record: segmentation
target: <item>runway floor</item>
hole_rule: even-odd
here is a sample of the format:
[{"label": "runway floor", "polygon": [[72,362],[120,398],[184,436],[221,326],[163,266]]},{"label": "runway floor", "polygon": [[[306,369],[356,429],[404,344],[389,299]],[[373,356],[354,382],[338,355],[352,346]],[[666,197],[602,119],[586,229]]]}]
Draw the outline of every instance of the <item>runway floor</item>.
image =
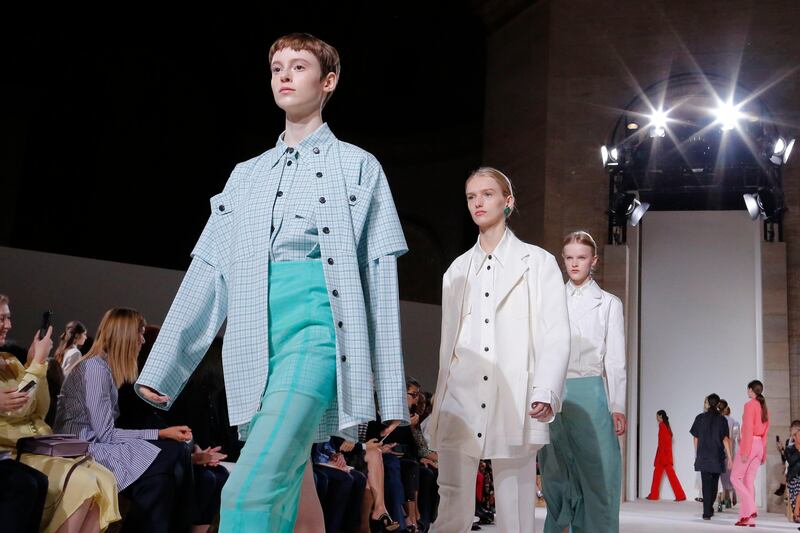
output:
[{"label": "runway floor", "polygon": [[[668,533],[728,531],[758,531],[779,532],[798,531],[799,524],[791,524],[782,514],[766,513],[758,518],[756,528],[733,528],[733,524],[739,519],[735,508],[717,514],[709,521],[702,520],[701,505],[693,501],[677,502],[668,501],[652,502],[644,500],[622,504],[620,519],[620,533]],[[546,512],[544,508],[536,508],[536,533],[542,532]],[[481,526],[483,531],[494,533],[501,533],[498,528],[491,526]]]}]

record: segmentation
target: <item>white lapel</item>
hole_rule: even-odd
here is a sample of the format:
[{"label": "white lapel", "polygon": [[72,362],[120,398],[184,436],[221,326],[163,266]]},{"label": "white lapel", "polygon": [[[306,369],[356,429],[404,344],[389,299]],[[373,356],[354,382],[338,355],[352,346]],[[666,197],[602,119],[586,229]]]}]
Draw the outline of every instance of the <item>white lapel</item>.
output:
[{"label": "white lapel", "polygon": [[501,258],[504,262],[503,269],[503,274],[498,281],[496,287],[496,306],[499,307],[508,294],[518,283],[525,273],[529,268],[529,264],[527,260],[529,253],[528,247],[521,241],[509,230],[506,238],[508,238],[506,258]]},{"label": "white lapel", "polygon": [[575,311],[575,317],[572,319],[576,321],[579,320],[588,313],[602,304],[602,291],[599,287],[596,282],[592,282],[587,286],[582,287],[582,295],[578,297],[569,296],[573,299],[573,307]]}]

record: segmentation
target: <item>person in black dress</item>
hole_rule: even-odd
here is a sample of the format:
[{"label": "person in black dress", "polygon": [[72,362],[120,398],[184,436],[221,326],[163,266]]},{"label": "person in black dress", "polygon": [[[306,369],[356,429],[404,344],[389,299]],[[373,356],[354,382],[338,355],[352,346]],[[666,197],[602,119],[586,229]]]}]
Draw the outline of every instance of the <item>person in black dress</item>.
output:
[{"label": "person in black dress", "polygon": [[710,520],[714,513],[713,505],[716,497],[720,474],[730,469],[732,456],[727,419],[719,411],[719,395],[712,393],[706,399],[709,407],[707,411],[697,415],[689,432],[693,435],[696,453],[695,470],[701,473],[703,500],[703,520]]}]

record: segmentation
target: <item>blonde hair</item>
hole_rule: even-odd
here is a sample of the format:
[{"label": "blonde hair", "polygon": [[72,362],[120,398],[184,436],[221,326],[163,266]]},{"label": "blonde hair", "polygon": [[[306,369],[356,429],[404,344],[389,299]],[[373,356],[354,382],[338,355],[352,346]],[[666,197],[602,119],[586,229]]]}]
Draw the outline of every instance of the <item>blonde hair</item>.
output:
[{"label": "blonde hair", "polygon": [[92,347],[83,359],[87,359],[100,355],[106,355],[116,386],[120,387],[123,383],[134,383],[138,376],[138,369],[137,360],[139,352],[139,337],[146,324],[144,317],[137,310],[126,308],[112,308],[105,313],[98,328],[95,340]]},{"label": "blonde hair", "polygon": [[562,248],[569,244],[575,243],[585,245],[591,248],[593,256],[597,256],[597,244],[591,235],[584,231],[575,231],[566,235],[562,244]]}]

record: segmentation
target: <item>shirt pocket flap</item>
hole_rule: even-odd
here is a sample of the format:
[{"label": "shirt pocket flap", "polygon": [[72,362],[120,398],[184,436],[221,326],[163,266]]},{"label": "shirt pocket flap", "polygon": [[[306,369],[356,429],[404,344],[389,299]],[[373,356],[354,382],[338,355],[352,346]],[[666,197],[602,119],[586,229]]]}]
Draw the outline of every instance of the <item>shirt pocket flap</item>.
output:
[{"label": "shirt pocket flap", "polygon": [[367,191],[366,187],[359,185],[352,185],[348,187],[348,202],[350,206],[355,206],[366,201]]},{"label": "shirt pocket flap", "polygon": [[230,195],[224,191],[210,198],[211,213],[218,216],[223,216],[231,214],[234,210],[234,203]]}]

